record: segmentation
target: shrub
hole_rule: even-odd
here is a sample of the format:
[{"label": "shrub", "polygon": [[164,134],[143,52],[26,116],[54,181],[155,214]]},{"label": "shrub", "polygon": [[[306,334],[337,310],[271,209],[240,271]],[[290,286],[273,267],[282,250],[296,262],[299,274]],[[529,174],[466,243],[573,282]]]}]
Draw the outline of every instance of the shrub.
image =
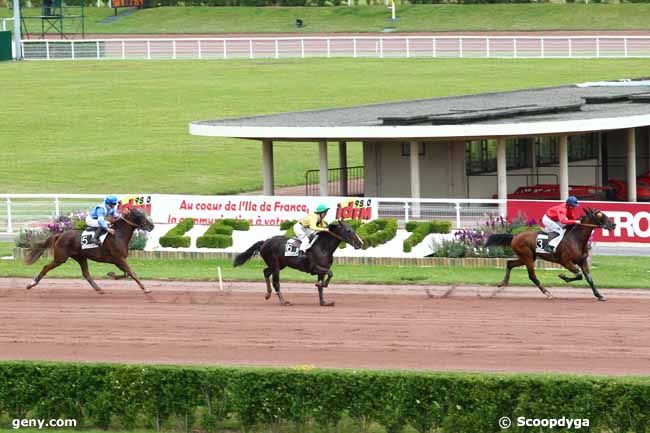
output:
[{"label": "shrub", "polygon": [[294,220],[289,220],[287,221],[283,221],[280,225],[280,229],[285,231],[292,228],[295,224],[298,221]]},{"label": "shrub", "polygon": [[185,247],[189,247],[191,243],[190,237],[182,236],[194,226],[194,220],[191,218],[184,218],[177,225],[170,230],[163,236],[159,240],[160,245],[164,247],[170,247],[174,248]]},{"label": "shrub", "polygon": [[397,232],[397,219],[393,218],[389,218],[387,219],[379,219],[371,221],[360,226],[357,233],[364,242],[365,245],[373,247],[383,244],[393,239]]},{"label": "shrub", "polygon": [[221,234],[215,234],[211,235],[205,235],[198,238],[196,244],[197,248],[227,248],[233,245],[233,240],[232,236]]},{"label": "shrub", "polygon": [[248,231],[250,228],[250,224],[248,220],[227,219],[215,220],[215,224],[223,225],[232,227],[234,230],[243,231]]},{"label": "shrub", "polygon": [[429,222],[411,222],[407,223],[407,230],[413,234],[403,241],[403,252],[411,252],[413,246],[417,245],[422,242],[427,235],[431,233],[449,233],[451,228],[451,222],[447,221],[433,221]]},{"label": "shrub", "polygon": [[146,231],[139,230],[135,230],[132,237],[128,247],[129,250],[144,250],[146,243],[147,239],[147,235]]}]

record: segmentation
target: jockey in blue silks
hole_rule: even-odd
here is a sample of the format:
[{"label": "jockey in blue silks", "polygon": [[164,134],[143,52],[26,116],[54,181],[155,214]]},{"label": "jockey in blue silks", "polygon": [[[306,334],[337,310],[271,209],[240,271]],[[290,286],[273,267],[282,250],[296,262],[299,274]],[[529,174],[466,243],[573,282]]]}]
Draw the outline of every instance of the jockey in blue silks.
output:
[{"label": "jockey in blue silks", "polygon": [[115,195],[108,195],[105,199],[103,204],[100,204],[91,209],[86,218],[86,223],[88,227],[93,227],[97,229],[93,238],[93,242],[99,245],[100,236],[105,232],[107,232],[114,235],[114,229],[110,228],[105,218],[110,217],[114,219],[121,217],[117,209],[118,199]]}]

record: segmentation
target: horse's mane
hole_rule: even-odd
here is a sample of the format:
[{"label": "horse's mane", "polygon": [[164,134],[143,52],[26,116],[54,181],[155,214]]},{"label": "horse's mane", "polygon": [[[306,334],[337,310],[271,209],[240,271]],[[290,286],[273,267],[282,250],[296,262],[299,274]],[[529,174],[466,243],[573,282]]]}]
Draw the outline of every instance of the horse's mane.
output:
[{"label": "horse's mane", "polygon": [[584,218],[585,220],[587,219],[596,216],[596,214],[600,212],[600,210],[588,207],[585,207],[583,211],[584,213],[583,217],[581,217],[581,222]]}]

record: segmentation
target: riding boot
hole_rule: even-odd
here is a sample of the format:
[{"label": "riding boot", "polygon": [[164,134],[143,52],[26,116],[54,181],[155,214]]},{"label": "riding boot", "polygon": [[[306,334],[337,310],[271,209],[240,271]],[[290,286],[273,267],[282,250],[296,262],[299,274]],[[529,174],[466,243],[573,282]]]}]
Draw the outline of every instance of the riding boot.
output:
[{"label": "riding boot", "polygon": [[547,252],[553,254],[554,252],[554,248],[551,244],[550,242],[554,239],[560,235],[556,232],[552,232],[548,234],[548,239],[544,249]]},{"label": "riding boot", "polygon": [[104,233],[104,229],[100,227],[95,230],[94,236],[92,240],[97,246],[101,246],[100,239],[101,235]]}]

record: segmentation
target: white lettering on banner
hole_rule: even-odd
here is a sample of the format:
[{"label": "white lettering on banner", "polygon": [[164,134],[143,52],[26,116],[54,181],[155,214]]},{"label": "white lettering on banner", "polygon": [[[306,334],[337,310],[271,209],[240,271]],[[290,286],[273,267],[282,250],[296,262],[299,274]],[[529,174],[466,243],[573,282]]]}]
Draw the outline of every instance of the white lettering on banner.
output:
[{"label": "white lettering on banner", "polygon": [[[650,213],[644,211],[640,211],[634,214],[626,211],[607,211],[607,216],[615,222],[616,228],[613,232],[613,237],[620,237],[625,230],[624,236],[646,238],[650,237]],[[606,230],[602,230],[602,237],[610,237],[610,232]],[[645,225],[645,229],[641,228]]]},{"label": "white lettering on banner", "polygon": [[373,199],[367,199],[336,197],[276,197],[254,196],[193,196],[153,195],[152,199],[151,216],[154,223],[175,224],[183,218],[193,218],[197,225],[208,225],[219,219],[246,219],[253,225],[278,225],[284,221],[301,219],[314,210],[320,204],[324,204],[330,208],[326,220],[331,221],[339,217],[366,220],[377,218],[378,212]]}]

